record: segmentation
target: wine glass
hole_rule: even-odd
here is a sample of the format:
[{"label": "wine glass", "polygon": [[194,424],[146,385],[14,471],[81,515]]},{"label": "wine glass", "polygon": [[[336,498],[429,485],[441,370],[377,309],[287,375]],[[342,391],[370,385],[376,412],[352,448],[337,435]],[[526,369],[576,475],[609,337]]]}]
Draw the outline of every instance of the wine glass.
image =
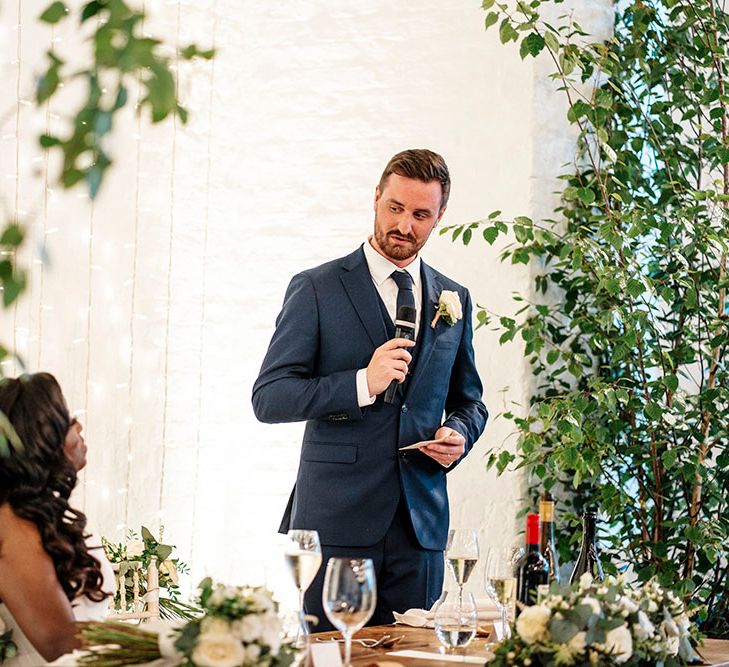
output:
[{"label": "wine glass", "polygon": [[373,614],[376,603],[376,588],[374,566],[371,559],[339,558],[330,558],[327,564],[323,590],[323,605],[325,613],[330,621],[342,634],[345,640],[345,650],[344,667],[351,667],[351,639],[353,634],[363,627]]},{"label": "wine glass", "polygon": [[445,553],[446,561],[458,587],[459,599],[462,599],[464,586],[471,574],[479,557],[479,546],[476,531],[471,529],[450,529]]},{"label": "wine glass", "polygon": [[504,640],[511,636],[509,621],[515,604],[516,580],[511,549],[503,547],[493,547],[488,549],[485,570],[485,589],[488,596],[497,606],[501,614],[501,620]]},{"label": "wine glass", "polygon": [[296,640],[296,646],[302,649],[306,642],[309,632],[304,609],[304,595],[314,579],[321,565],[322,558],[319,537],[317,531],[311,530],[294,529],[288,531],[285,552],[285,560],[291,572],[295,585],[299,592],[299,622]]},{"label": "wine glass", "polygon": [[444,601],[437,608],[434,619],[435,633],[439,640],[447,650],[467,646],[472,640],[477,632],[478,614],[473,593],[460,591],[456,597],[452,592],[447,594]]}]

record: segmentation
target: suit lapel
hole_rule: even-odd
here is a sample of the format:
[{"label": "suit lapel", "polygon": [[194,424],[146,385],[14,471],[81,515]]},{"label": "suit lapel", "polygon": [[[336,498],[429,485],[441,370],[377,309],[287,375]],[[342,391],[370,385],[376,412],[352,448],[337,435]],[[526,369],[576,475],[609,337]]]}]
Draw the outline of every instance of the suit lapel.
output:
[{"label": "suit lapel", "polygon": [[414,373],[407,387],[405,394],[405,400],[410,395],[421,378],[427,365],[437,339],[443,327],[431,328],[431,322],[434,316],[442,289],[434,272],[425,262],[421,262],[421,273],[423,284],[423,299],[421,311],[421,322],[418,343],[420,347]]},{"label": "suit lapel", "polygon": [[343,263],[344,272],[340,278],[351,302],[369,337],[376,348],[388,341],[388,336],[378,302],[378,295],[361,246],[358,250],[346,257]]}]

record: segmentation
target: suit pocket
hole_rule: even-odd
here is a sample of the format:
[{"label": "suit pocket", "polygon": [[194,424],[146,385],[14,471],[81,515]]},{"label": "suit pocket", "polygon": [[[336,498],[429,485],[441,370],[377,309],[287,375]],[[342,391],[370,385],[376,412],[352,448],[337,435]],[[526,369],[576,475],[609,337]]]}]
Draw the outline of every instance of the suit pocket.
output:
[{"label": "suit pocket", "polygon": [[303,445],[302,457],[304,461],[311,462],[336,463],[354,463],[357,459],[357,446],[353,445],[333,443],[326,443],[310,441],[305,441]]}]

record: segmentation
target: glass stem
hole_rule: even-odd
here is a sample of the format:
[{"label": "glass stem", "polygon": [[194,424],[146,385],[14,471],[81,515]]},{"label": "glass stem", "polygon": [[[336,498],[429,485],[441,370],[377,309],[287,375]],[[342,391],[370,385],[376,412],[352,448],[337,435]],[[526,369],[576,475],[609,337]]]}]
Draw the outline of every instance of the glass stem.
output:
[{"label": "glass stem", "polygon": [[345,667],[351,667],[351,655],[352,639],[352,635],[351,631],[347,629],[346,631],[342,631],[345,641],[345,654],[344,663]]},{"label": "glass stem", "polygon": [[305,590],[299,590],[299,624],[296,642],[297,647],[302,648],[305,646],[309,634],[304,605],[304,600]]},{"label": "glass stem", "polygon": [[510,633],[507,629],[507,618],[506,605],[502,603],[501,608],[501,613],[502,633],[502,637],[504,641],[510,637]]}]

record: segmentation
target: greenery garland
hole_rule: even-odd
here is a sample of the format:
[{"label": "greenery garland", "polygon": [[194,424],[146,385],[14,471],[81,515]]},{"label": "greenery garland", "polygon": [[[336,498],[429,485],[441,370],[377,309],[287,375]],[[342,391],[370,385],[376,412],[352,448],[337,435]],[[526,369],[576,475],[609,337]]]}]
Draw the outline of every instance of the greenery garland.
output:
[{"label": "greenery garland", "polygon": [[561,0],[538,0],[507,3],[484,0],[486,28],[497,25],[502,43],[518,42],[522,57],[546,57],[553,63],[553,80],[569,101],[568,120],[577,132],[577,156],[563,179],[562,199],[553,219],[535,221],[526,216],[504,221],[499,210],[479,222],[444,229],[467,244],[478,233],[490,244],[505,236],[501,260],[532,265],[536,272],[532,291],[518,295],[516,312],[498,315],[482,308],[477,314],[480,325],[495,325],[503,343],[520,338],[537,382],[530,406],[517,406],[503,416],[513,421],[519,435],[516,454],[503,446],[490,451],[489,464],[502,472],[512,464],[528,467],[538,488],[566,490],[557,538],[563,562],[571,559],[577,548],[579,514],[586,502],[598,503],[605,519],[602,541],[609,571],[628,568],[643,582],[655,576],[694,605],[705,605],[703,630],[718,636],[729,636],[729,421],[728,322],[726,258],[729,235],[729,165],[727,61],[729,18],[720,0],[637,0],[615,3],[614,35],[595,43],[569,11],[555,17]]}]

